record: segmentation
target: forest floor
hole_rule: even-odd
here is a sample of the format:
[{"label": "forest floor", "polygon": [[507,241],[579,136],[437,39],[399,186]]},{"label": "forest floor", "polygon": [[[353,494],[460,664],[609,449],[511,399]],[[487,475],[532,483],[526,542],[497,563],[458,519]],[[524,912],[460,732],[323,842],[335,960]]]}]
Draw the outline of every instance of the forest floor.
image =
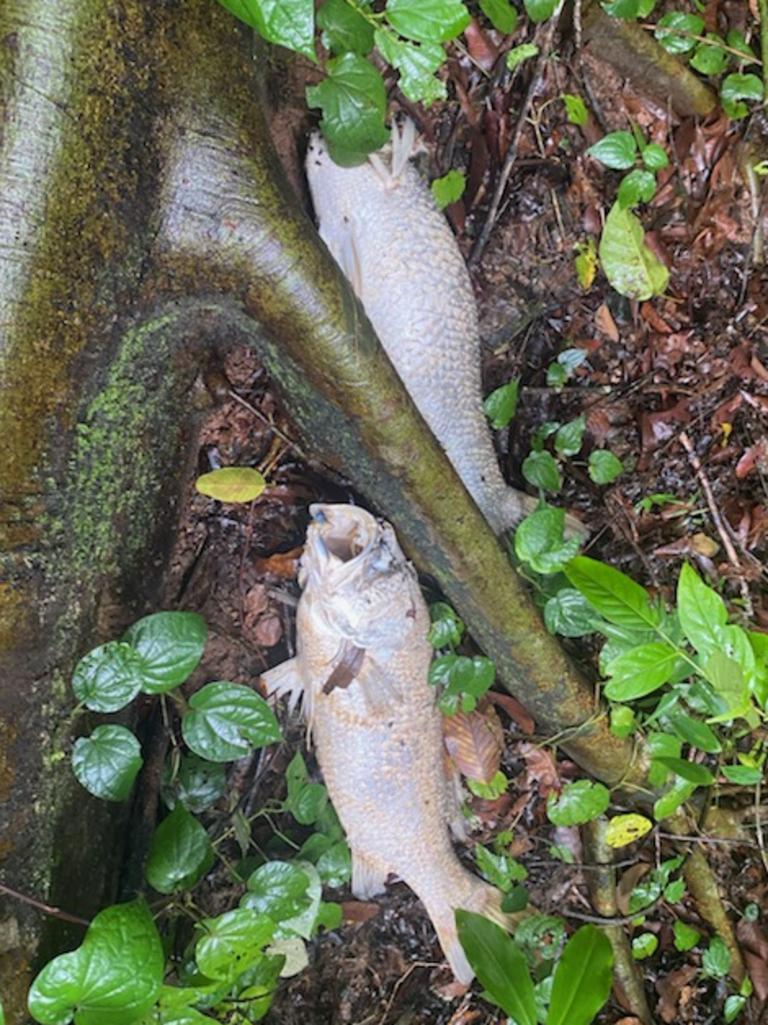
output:
[{"label": "forest floor", "polygon": [[[662,597],[672,597],[681,566],[687,560],[736,607],[747,609],[754,628],[768,630],[764,560],[768,541],[768,272],[756,263],[753,199],[740,173],[746,122],[682,119],[627,86],[608,65],[588,53],[579,62],[549,61],[533,98],[504,200],[482,256],[471,268],[481,320],[485,392],[519,377],[521,401],[511,428],[495,432],[500,462],[510,483],[526,489],[520,469],[537,426],[586,416],[585,449],[563,461],[564,491],[553,500],[578,513],[591,530],[586,552],[624,571]],[[311,501],[364,502],[352,485],[303,460],[291,443],[294,433],[265,374],[246,353],[237,352],[223,369],[239,399],[228,398],[207,417],[200,435],[199,472],[230,464],[259,467],[269,479],[269,489],[250,506],[221,506],[190,489],[167,600],[205,615],[212,635],[199,677],[248,683],[292,653],[297,568]],[[329,896],[343,904],[344,924],[310,943],[310,967],[282,983],[267,1021],[289,1025],[488,1025],[505,1021],[502,1013],[453,982],[422,906],[402,883],[392,882],[384,898],[362,903],[343,890]],[[415,118],[427,142],[430,179],[458,167],[468,176],[464,196],[446,211],[467,257],[488,216],[489,186],[498,176],[529,78],[504,72],[501,40],[477,29],[447,64],[450,99],[425,112],[394,99]],[[545,815],[547,793],[578,774],[575,766],[538,742],[530,722],[502,696],[494,706],[504,732],[503,766],[510,790],[494,802],[470,798],[479,842],[511,829],[511,853],[527,867],[530,900],[543,912],[566,916],[592,913],[577,830],[554,828]],[[584,155],[603,133],[633,124],[671,156],[655,198],[641,213],[649,244],[672,270],[666,295],[640,304],[621,298],[600,274],[584,289],[574,271],[574,246],[597,236],[621,177]],[[701,951],[678,952],[671,938],[675,917],[707,933],[694,905],[685,899],[674,906],[658,905],[643,926],[660,940],[655,953],[639,964],[654,1019],[662,1022],[699,1023],[720,1020],[725,983],[701,974]],[[746,905],[768,906],[768,882],[755,835],[744,823],[738,799],[729,809],[731,834],[705,846],[727,907],[737,921]],[[243,801],[251,810],[281,791],[286,763],[304,741],[303,727],[295,719],[284,724],[286,741],[235,772],[228,807]],[[303,190],[297,159],[308,126],[300,88],[306,69],[296,64],[293,85],[275,104],[276,138],[290,178]],[[619,907],[644,873],[674,852],[669,841],[654,831],[619,865]],[[739,931],[761,1007],[768,996],[768,939],[760,924],[742,920]],[[587,473],[587,455],[594,448],[607,448],[623,462],[623,471],[611,484],[597,486]],[[547,369],[564,349],[581,349],[586,357],[559,388],[548,384]],[[586,94],[591,117],[581,128],[568,122],[561,94]],[[616,991],[598,1021],[634,1023]],[[591,667],[594,653],[579,640],[568,646],[581,663]],[[571,848],[573,865],[551,855],[552,844]],[[223,911],[227,897],[213,890],[210,911]]]}]

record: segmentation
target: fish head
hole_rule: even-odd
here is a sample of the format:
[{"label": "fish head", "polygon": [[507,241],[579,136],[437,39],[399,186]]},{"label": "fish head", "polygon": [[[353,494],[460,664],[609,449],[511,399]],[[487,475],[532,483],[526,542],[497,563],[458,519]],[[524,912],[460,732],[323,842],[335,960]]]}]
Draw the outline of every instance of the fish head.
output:
[{"label": "fish head", "polygon": [[313,518],[307,532],[307,541],[300,568],[300,582],[315,614],[322,618],[324,628],[331,631],[338,639],[359,648],[384,653],[402,646],[422,618],[420,613],[424,605],[414,570],[403,554],[392,527],[364,510],[350,505],[316,505],[309,507]]}]

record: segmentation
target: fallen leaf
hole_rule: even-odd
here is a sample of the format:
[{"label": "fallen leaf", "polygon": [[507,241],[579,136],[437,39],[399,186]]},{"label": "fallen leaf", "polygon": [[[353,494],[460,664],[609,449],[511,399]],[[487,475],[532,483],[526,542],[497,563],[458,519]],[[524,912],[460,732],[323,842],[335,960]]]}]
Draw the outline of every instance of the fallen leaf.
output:
[{"label": "fallen leaf", "polygon": [[511,719],[517,723],[524,734],[531,735],[535,732],[535,722],[533,718],[519,701],[511,695],[501,693],[494,691],[490,691],[488,696],[495,704],[503,709]]},{"label": "fallen leaf", "polygon": [[620,333],[615,321],[607,305],[603,303],[598,308],[595,315],[595,322],[597,329],[607,336],[616,344],[620,338]]},{"label": "fallen leaf", "polygon": [[464,35],[470,56],[486,71],[492,68],[499,54],[499,48],[495,46],[490,37],[479,25],[473,17],[464,31]]},{"label": "fallen leaf", "polygon": [[694,979],[697,973],[697,968],[693,965],[685,965],[660,978],[656,982],[656,988],[661,998],[656,1009],[663,1021],[670,1024],[679,1020],[679,1006],[688,1003],[690,999],[690,988],[688,984]]},{"label": "fallen leaf", "polygon": [[253,566],[258,576],[268,576],[284,580],[293,580],[297,577],[299,561],[303,551],[303,547],[297,547],[285,552],[277,552],[265,558],[254,559]]},{"label": "fallen leaf", "polygon": [[467,713],[461,712],[444,717],[443,724],[444,743],[456,766],[462,774],[470,779],[485,783],[489,783],[499,769],[503,745],[503,728],[491,703]]},{"label": "fallen leaf", "polygon": [[650,870],[650,865],[644,862],[636,862],[620,875],[616,889],[616,894],[617,904],[622,914],[626,916],[629,912],[629,899],[632,891],[639,881]]},{"label": "fallen leaf", "polygon": [[672,408],[651,413],[644,413],[641,417],[641,425],[642,447],[644,451],[650,451],[667,441],[675,434],[677,425],[688,423],[690,419],[689,399],[680,399]]},{"label": "fallen leaf", "polygon": [[277,644],[283,636],[283,628],[280,615],[269,613],[259,618],[250,632],[250,636],[256,644],[265,647],[271,647]]},{"label": "fallen leaf", "polygon": [[269,602],[268,590],[264,584],[256,584],[247,592],[243,601],[243,614],[246,619],[254,619],[266,610]]},{"label": "fallen leaf", "polygon": [[640,312],[643,319],[657,332],[661,334],[670,334],[673,330],[656,310],[654,306],[649,302],[645,302],[641,305]]},{"label": "fallen leaf", "polygon": [[521,743],[517,752],[525,759],[528,782],[536,784],[540,796],[546,797],[549,792],[560,788],[560,778],[554,758],[548,749],[528,743]]},{"label": "fallen leaf", "polygon": [[737,925],[737,936],[756,995],[761,1005],[768,999],[768,936],[762,927],[756,922],[751,922],[741,919]]},{"label": "fallen leaf", "polygon": [[755,469],[759,469],[761,473],[765,473],[768,468],[768,439],[761,437],[755,444],[748,447],[743,453],[736,465],[735,472],[737,479],[743,479],[751,474]]},{"label": "fallen leaf", "polygon": [[737,392],[718,406],[712,415],[710,422],[713,430],[721,429],[725,423],[732,423],[734,413],[739,409],[743,402],[744,396],[742,392]]},{"label": "fallen leaf", "polygon": [[380,905],[374,902],[367,902],[352,900],[341,902],[343,921],[355,924],[361,924],[376,916],[381,910]]}]

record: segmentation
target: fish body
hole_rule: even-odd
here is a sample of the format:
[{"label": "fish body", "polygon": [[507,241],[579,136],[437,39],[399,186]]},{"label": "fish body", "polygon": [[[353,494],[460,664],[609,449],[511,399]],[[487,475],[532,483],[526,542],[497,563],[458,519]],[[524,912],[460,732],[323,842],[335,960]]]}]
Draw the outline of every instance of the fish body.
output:
[{"label": "fish body", "polygon": [[331,799],[346,832],[352,855],[352,891],[364,900],[382,892],[389,872],[400,876],[423,901],[456,977],[468,983],[473,975],[457,937],[453,911],[459,907],[489,914],[502,921],[499,892],[464,869],[451,844],[448,826],[460,827],[455,781],[445,779],[441,717],[427,675],[432,653],[428,639],[429,615],[414,572],[401,550],[390,525],[353,506],[315,506],[299,573],[303,591],[297,610],[297,657],[264,674],[269,692],[302,699],[317,757]]},{"label": "fish body", "polygon": [[514,525],[535,506],[535,501],[507,486],[500,471],[482,405],[480,342],[476,306],[466,264],[445,218],[436,208],[430,191],[410,159],[414,151],[415,129],[409,120],[401,132],[395,127],[391,143],[359,167],[340,167],[333,162],[319,133],[312,136],[305,165],[321,237],[350,281],[388,355],[413,400],[492,528],[498,533]]}]

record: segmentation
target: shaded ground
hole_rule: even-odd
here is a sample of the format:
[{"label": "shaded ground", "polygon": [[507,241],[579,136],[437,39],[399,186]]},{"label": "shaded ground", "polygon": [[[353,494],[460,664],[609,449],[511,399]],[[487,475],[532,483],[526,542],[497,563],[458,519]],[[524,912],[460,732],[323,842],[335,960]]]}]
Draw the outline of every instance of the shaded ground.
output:
[{"label": "shaded ground", "polygon": [[[520,468],[537,425],[587,415],[587,445],[565,465],[564,499],[593,529],[589,551],[668,595],[686,558],[733,598],[751,608],[753,621],[768,629],[763,563],[767,540],[768,297],[765,268],[754,263],[756,223],[738,168],[745,126],[714,117],[705,125],[679,120],[626,88],[608,67],[590,58],[584,65],[594,116],[583,130],[568,124],[559,94],[583,90],[567,62],[552,63],[534,100],[502,212],[474,276],[481,314],[487,391],[519,375],[522,399],[513,431],[498,432],[499,454],[510,482],[524,487]],[[190,493],[167,599],[205,615],[213,635],[199,678],[247,682],[291,653],[296,566],[311,500],[348,501],[355,491],[302,459],[263,372],[238,353],[223,370],[243,402],[226,396],[226,379],[211,376],[222,403],[207,419],[200,435],[200,471],[231,464],[258,466],[270,480],[269,490],[250,507],[223,507]],[[474,993],[464,994],[453,984],[421,906],[400,883],[374,904],[363,904],[340,892],[346,922],[311,945],[309,969],[283,984],[267,1020],[284,1025],[488,1025],[505,1020]],[[505,739],[504,769],[511,781],[509,793],[493,803],[473,798],[478,840],[512,829],[512,853],[527,865],[531,900],[544,912],[590,914],[578,834],[550,826],[544,812],[546,793],[576,771],[532,742],[532,726],[507,697],[496,704]],[[467,255],[487,215],[488,185],[498,173],[525,82],[504,74],[500,39],[477,34],[449,66],[455,100],[416,115],[429,142],[432,177],[456,166],[467,171],[467,193],[448,211]],[[585,292],[573,272],[573,246],[598,233],[601,217],[613,200],[619,176],[582,155],[601,132],[598,120],[609,130],[636,123],[674,157],[644,218],[651,242],[673,270],[667,296],[639,306],[618,297],[601,277]],[[700,955],[675,951],[670,930],[675,915],[706,932],[691,905],[657,908],[644,927],[659,937],[659,951],[644,963],[650,1004],[662,1021],[707,1022],[724,996],[720,984],[697,973]],[[766,907],[766,879],[747,808],[730,810],[730,838],[706,847],[732,911],[740,913],[749,902]],[[235,773],[227,806],[254,809],[282,785],[282,771],[302,733],[294,724],[285,745]],[[285,158],[292,162],[302,108],[299,70],[273,98],[278,139]],[[656,833],[620,866],[622,900],[645,869],[673,851]],[[625,472],[607,488],[591,483],[585,458],[593,447],[609,447],[625,464]],[[546,369],[562,348],[583,348],[588,358],[560,391],[547,386]],[[758,928],[743,924],[741,939],[755,950],[753,969],[768,990],[768,944]],[[627,1014],[616,995],[599,1020],[616,1023]],[[553,843],[570,848],[576,864],[569,867],[549,853]],[[210,904],[226,903],[213,889]]]}]

